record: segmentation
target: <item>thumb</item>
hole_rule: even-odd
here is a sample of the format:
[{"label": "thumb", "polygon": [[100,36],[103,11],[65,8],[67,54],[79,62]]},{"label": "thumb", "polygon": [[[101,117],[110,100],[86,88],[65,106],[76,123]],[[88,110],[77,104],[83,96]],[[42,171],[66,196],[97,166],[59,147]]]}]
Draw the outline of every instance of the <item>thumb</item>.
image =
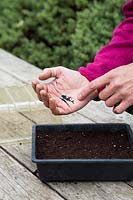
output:
[{"label": "thumb", "polygon": [[46,80],[46,79],[54,77],[54,78],[58,78],[61,71],[61,67],[52,67],[50,68],[45,68],[41,74],[39,75],[39,79],[42,80]]}]

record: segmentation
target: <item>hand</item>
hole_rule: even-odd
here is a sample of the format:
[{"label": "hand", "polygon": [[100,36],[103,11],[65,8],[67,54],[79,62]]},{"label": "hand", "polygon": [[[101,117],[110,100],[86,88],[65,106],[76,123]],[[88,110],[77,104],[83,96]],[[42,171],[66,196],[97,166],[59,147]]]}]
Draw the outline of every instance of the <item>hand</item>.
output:
[{"label": "hand", "polygon": [[[88,96],[81,101],[77,100],[77,95],[82,91],[84,87],[89,85],[89,81],[77,71],[71,70],[64,67],[58,66],[60,67],[47,68],[43,70],[39,77],[40,80],[46,80],[50,78],[54,77],[54,81],[53,79],[50,83],[44,83],[46,84],[41,83],[38,81],[33,81],[32,84],[33,87],[35,92],[37,93],[39,100],[43,102],[46,107],[49,107],[53,114],[58,115],[69,114],[74,112],[80,109],[85,106],[88,102],[96,96],[95,90],[94,92],[93,92]],[[68,101],[64,101],[61,99],[61,95],[65,95],[69,97],[71,97],[74,102]]]},{"label": "hand", "polygon": [[[129,107],[133,105],[133,63],[128,65],[127,65],[116,68],[107,73],[100,77],[94,80],[86,87],[81,91],[78,97],[78,99],[82,101],[95,90],[100,90],[99,94],[99,98],[104,101],[105,101],[105,104],[109,107],[113,107],[113,112],[118,114],[123,112],[124,111]],[[103,89],[102,89],[100,88],[105,88]]]}]

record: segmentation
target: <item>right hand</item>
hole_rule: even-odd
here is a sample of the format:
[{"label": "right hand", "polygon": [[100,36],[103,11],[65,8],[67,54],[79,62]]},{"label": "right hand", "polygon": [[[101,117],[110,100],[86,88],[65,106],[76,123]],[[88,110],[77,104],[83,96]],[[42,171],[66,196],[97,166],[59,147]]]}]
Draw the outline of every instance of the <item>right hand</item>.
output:
[{"label": "right hand", "polygon": [[[78,95],[83,89],[83,88],[88,86],[89,85],[89,81],[77,71],[71,70],[61,66],[57,66],[59,67],[45,68],[38,78],[41,80],[46,80],[50,78],[54,77],[54,81],[53,79],[50,83],[42,83],[38,81],[37,80],[32,82],[33,90],[37,93],[39,100],[43,102],[46,107],[50,108],[53,114],[58,115],[63,115],[72,113],[84,107],[90,100],[94,99],[97,95],[98,94],[94,91],[88,96],[83,100],[81,101],[78,100]],[[62,94],[71,97],[74,101],[74,103],[67,101],[68,105],[62,100],[60,99]]]},{"label": "right hand", "polygon": [[[101,100],[105,101],[106,106],[111,107],[113,108],[113,112],[119,114],[123,112],[128,108],[131,106],[133,106],[133,63],[130,64],[118,67],[112,70],[92,81],[89,85],[89,87],[84,87],[84,88],[80,93],[78,99],[82,101],[89,95],[93,93],[92,92],[96,90],[100,90],[99,94],[98,95]],[[102,91],[101,89],[102,87]]]}]

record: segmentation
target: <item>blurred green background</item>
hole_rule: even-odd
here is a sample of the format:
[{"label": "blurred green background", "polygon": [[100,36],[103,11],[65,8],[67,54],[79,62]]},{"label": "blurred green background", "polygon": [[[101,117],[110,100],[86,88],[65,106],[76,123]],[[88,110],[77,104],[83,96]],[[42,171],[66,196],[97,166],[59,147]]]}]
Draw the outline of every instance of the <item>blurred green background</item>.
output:
[{"label": "blurred green background", "polygon": [[62,65],[68,68],[77,69],[81,65],[86,65],[86,63],[92,61],[96,53],[103,45],[107,44],[111,37],[113,29],[120,23],[123,17],[121,11],[121,7],[125,0],[55,0],[4,0],[0,2],[0,47],[25,60],[41,68],[53,66]]}]

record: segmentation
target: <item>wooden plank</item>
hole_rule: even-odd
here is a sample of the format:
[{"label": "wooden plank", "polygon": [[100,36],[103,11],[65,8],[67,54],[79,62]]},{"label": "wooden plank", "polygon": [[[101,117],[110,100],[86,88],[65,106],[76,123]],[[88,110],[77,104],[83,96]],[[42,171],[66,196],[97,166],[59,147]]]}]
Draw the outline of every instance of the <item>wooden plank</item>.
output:
[{"label": "wooden plank", "polygon": [[[41,71],[42,70],[24,61],[1,49],[0,50],[0,69],[4,72],[10,75],[10,76],[15,78],[15,79],[20,81],[24,83],[31,83],[32,80],[37,78]],[[9,81],[7,85],[11,84],[12,86],[12,81],[10,84]]]},{"label": "wooden plank", "polygon": [[16,112],[0,112],[0,144],[5,143],[16,141],[20,141],[25,139],[28,140],[30,139],[31,141],[31,131],[32,125],[33,123],[20,114]]},{"label": "wooden plank", "polygon": [[42,102],[38,100],[38,99],[34,91],[33,90],[32,86],[28,84],[24,85],[16,85],[3,88],[0,88],[0,112],[3,111],[13,110],[16,111],[28,110],[29,111],[37,109],[43,109],[44,111],[44,107]]},{"label": "wooden plank", "polygon": [[[49,183],[51,186],[53,188],[64,196],[66,199],[71,200],[78,200],[76,199],[85,200],[112,200],[132,200],[133,196],[133,190],[130,186],[123,182],[75,182],[77,183],[64,182],[60,183],[55,182],[53,183]],[[35,164],[31,162],[31,144],[29,143],[25,143],[27,144],[22,143],[21,145],[17,144],[11,145],[4,145],[3,147],[14,156],[19,160],[31,170],[34,172],[36,170],[36,166]]]},{"label": "wooden plank", "polygon": [[[23,113],[13,112],[0,112],[0,128],[1,126],[0,135],[0,144],[7,143],[13,143],[18,141],[21,142],[21,140],[31,140],[32,130],[32,125],[36,123],[51,124],[57,124],[62,123],[62,118],[59,116],[55,117],[57,116],[52,115],[48,109],[43,109],[45,110],[34,110],[30,111],[30,110],[22,112]],[[34,116],[35,117],[30,117],[30,116]]]},{"label": "wooden plank", "polygon": [[31,85],[27,84],[28,85],[19,85],[21,84],[17,85],[17,84],[13,86],[9,86],[4,88],[0,88],[0,107],[2,103],[3,104],[14,104],[27,102],[28,105],[28,102],[35,102],[35,104],[38,100],[35,93],[32,88]]},{"label": "wooden plank", "polygon": [[132,200],[133,198],[133,188],[132,190],[129,186],[122,182],[117,183],[113,182],[104,183],[86,182],[80,182],[76,183],[62,183],[64,184],[58,183],[59,184],[53,183],[52,185],[54,188],[58,190],[58,192],[62,192],[67,199],[77,200],[77,199],[84,200],[101,200],[99,199],[106,200]]},{"label": "wooden plank", "polygon": [[0,87],[2,88],[6,86],[15,85],[23,83],[22,82],[16,79],[5,72],[0,69],[0,78],[1,76],[0,81]]},{"label": "wooden plank", "polygon": [[77,113],[69,114],[71,115],[57,116],[53,115],[50,111],[50,110],[44,107],[44,109],[29,112],[25,111],[22,111],[23,115],[34,121],[38,124],[59,124],[66,123],[64,124],[69,123],[94,123],[86,117],[83,116]]},{"label": "wooden plank", "polygon": [[6,87],[6,89],[5,89],[9,97],[7,98],[11,97],[9,98],[13,99],[13,103],[22,102],[28,102],[37,101],[37,98],[35,94],[34,97],[31,89],[31,85],[15,85],[11,87]]},{"label": "wooden plank", "polygon": [[[69,115],[59,116],[57,116],[53,115],[51,111],[42,104],[41,104],[34,110],[35,109],[28,111],[22,111],[23,115],[35,122],[35,123],[39,124],[43,123],[44,124],[51,124],[55,123],[53,124],[72,123],[90,123],[88,122],[92,123],[92,120],[90,120],[86,117],[85,117],[78,113],[74,113]],[[35,93],[29,84],[28,89],[29,91],[33,97],[34,98],[37,100]]]},{"label": "wooden plank", "polygon": [[24,142],[17,142],[13,144],[3,144],[2,147],[3,147],[16,158],[20,161],[33,172],[36,170],[36,164],[32,162],[31,161],[31,149],[32,149],[31,145],[31,141],[27,141],[26,143]]},{"label": "wooden plank", "polygon": [[1,157],[0,164],[0,178],[1,182],[0,187],[0,199],[4,200],[6,199],[10,199],[15,200],[13,199],[22,200],[31,200],[29,199],[35,200],[39,199],[40,200],[48,199],[49,200],[60,200],[64,199],[62,198],[55,192],[50,189],[47,185],[43,184],[31,173],[21,165],[13,159],[1,149],[0,150],[0,159]]},{"label": "wooden plank", "polygon": [[56,116],[51,113],[50,110],[44,107],[42,107],[42,109],[27,111],[22,111],[22,114],[33,121],[38,124],[51,124],[62,123],[62,117],[60,116]]},{"label": "wooden plank", "polygon": [[73,114],[66,115],[62,117],[62,120],[64,124],[75,124],[78,123],[76,124],[83,123],[95,123],[93,121],[84,116],[83,116],[76,112],[77,113],[71,113]]},{"label": "wooden plank", "polygon": [[2,144],[20,142],[20,143],[25,141],[26,142],[31,141],[32,125],[35,124],[49,124],[76,123],[93,123],[92,121],[82,116],[81,116],[77,113],[76,113],[62,117],[63,116],[56,116],[52,114],[49,110],[44,107],[43,106],[43,110],[40,106],[40,110],[33,110],[23,111],[20,113],[15,112],[7,113],[0,113],[0,124],[1,128],[0,135],[0,144]]},{"label": "wooden plank", "polygon": [[[11,104],[12,102],[12,101],[7,93],[6,89],[4,88],[0,88],[0,105],[3,104]],[[1,74],[1,73],[0,72],[0,74]],[[5,83],[5,80],[4,81]]]},{"label": "wooden plank", "polygon": [[[65,196],[65,198],[70,199],[76,200],[77,199],[91,199],[100,199],[109,199],[113,200],[114,198],[120,200],[118,199],[125,200],[130,200],[132,196],[133,195],[132,190],[127,184],[120,182],[119,184],[117,183],[110,183],[111,190],[109,192],[106,188],[106,183],[102,185],[98,183],[91,183],[87,182],[89,183],[77,183],[75,186],[75,183],[52,183],[51,186],[52,187]],[[32,144],[28,143],[26,144],[20,144],[22,145],[17,144],[8,146],[9,145],[4,145],[4,147],[7,151],[12,152],[13,155],[22,162],[31,170],[34,172],[37,166],[33,163],[31,163],[31,145]],[[92,122],[85,115],[85,117],[81,114],[76,113],[69,116],[71,116],[72,117],[66,116],[63,117],[63,121],[66,117],[66,122],[68,123],[77,121],[84,122]],[[27,116],[32,118],[33,119],[37,122],[39,122],[38,113],[35,114],[37,115],[32,115],[28,114]],[[114,189],[115,187],[119,189],[119,193]]]},{"label": "wooden plank", "polygon": [[77,112],[79,113],[91,120],[98,123],[102,122],[107,123],[127,123],[131,125],[132,127],[133,121],[133,115],[129,114],[130,113],[125,112],[121,114],[115,114],[112,112],[112,108],[109,108],[105,106],[104,102],[100,101],[98,102],[92,101],[88,103],[89,104],[84,107],[84,108]]},{"label": "wooden plank", "polygon": [[[93,123],[93,122],[82,116],[81,116],[77,113],[76,113],[69,115],[63,117],[63,119],[58,116],[53,116],[47,108],[47,112],[42,110],[38,111],[27,112],[23,112],[23,113],[25,116],[33,121],[38,124],[46,124],[51,123],[49,124],[57,123],[55,124],[70,123]],[[7,141],[7,144],[6,141],[2,144],[2,142],[1,141],[2,146],[6,147],[6,149],[10,152],[12,152],[15,157],[20,160],[23,160],[23,156],[25,156],[26,162],[27,163],[28,163],[28,167],[34,170],[35,170],[33,163],[30,162],[27,162],[31,156],[31,138],[28,139],[30,140],[21,141],[23,140],[14,141],[10,142],[10,146]],[[24,126],[23,128],[25,129]],[[29,130],[31,131],[31,129]],[[29,133],[31,134],[31,132]],[[12,142],[12,146],[11,144]],[[11,146],[11,150],[10,148]]]}]

